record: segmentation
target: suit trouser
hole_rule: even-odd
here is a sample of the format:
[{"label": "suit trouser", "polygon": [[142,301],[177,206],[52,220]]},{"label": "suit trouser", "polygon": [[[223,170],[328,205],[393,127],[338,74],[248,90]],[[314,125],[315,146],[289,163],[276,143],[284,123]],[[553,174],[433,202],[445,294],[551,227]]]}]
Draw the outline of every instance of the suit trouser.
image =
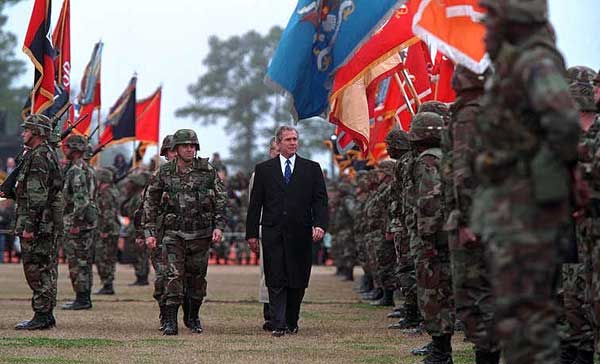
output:
[{"label": "suit trouser", "polygon": [[287,328],[291,329],[297,327],[299,316],[301,303],[303,299],[306,288],[275,287],[268,287],[269,297],[269,304],[271,312],[271,322],[276,329],[283,330]]}]

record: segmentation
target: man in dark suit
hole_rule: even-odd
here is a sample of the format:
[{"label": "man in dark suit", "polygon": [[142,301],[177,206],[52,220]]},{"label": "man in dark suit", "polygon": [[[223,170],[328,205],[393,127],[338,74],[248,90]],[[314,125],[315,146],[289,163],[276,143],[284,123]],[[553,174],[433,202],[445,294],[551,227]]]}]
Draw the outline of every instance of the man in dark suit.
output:
[{"label": "man in dark suit", "polygon": [[254,183],[247,215],[246,238],[253,252],[258,252],[259,225],[262,225],[262,239],[264,258],[264,270],[269,296],[273,329],[272,336],[282,336],[286,333],[297,333],[300,307],[310,277],[312,258],[312,243],[322,239],[328,224],[327,194],[321,167],[315,162],[299,157],[296,153],[298,145],[298,132],[292,127],[284,126],[279,128],[276,134],[276,141],[279,147],[280,155],[256,166]]}]

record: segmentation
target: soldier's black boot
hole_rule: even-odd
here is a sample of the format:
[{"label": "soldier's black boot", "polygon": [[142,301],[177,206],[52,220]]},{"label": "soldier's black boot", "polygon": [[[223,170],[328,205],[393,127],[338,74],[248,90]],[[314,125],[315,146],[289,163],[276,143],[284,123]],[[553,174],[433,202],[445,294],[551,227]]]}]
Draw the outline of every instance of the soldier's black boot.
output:
[{"label": "soldier's black boot", "polygon": [[387,307],[394,306],[393,294],[393,290],[385,290],[384,289],[382,298],[378,300],[371,303],[372,306],[383,307]]},{"label": "soldier's black boot", "polygon": [[451,339],[451,335],[447,334],[440,336],[434,336],[433,338],[431,350],[423,362],[423,364],[453,364],[452,357]]},{"label": "soldier's black boot", "polygon": [[421,347],[415,348],[410,351],[411,354],[417,356],[427,356],[430,352],[431,351],[433,346],[433,342],[432,341]]},{"label": "soldier's black boot", "polygon": [[560,359],[559,362],[561,364],[572,364],[574,363],[576,358],[577,358],[578,352],[577,348],[573,346],[561,345]]},{"label": "soldier's black boot", "polygon": [[345,281],[354,281],[353,270],[353,268],[345,268],[344,275],[342,280]]},{"label": "soldier's black boot", "polygon": [[190,317],[190,302],[187,296],[185,296],[184,299],[184,301],[182,305],[183,311],[183,321],[186,327],[190,327],[188,326],[188,322]]},{"label": "soldier's black boot", "polygon": [[178,326],[177,317],[178,313],[179,305],[167,305],[165,308],[166,319],[163,331],[163,335],[167,335],[169,336],[178,334]]},{"label": "soldier's black boot", "polygon": [[50,323],[51,327],[55,327],[56,325],[56,320],[53,314],[53,313],[52,309],[49,313],[49,315]]},{"label": "soldier's black boot", "polygon": [[368,300],[372,301],[381,299],[383,296],[383,289],[381,288],[376,288],[371,291],[362,295],[362,299],[364,300]]},{"label": "soldier's black boot", "polygon": [[572,363],[575,364],[593,364],[594,360],[594,352],[590,351],[578,350],[576,360]]},{"label": "soldier's black boot", "polygon": [[186,325],[190,329],[192,333],[197,333],[199,334],[203,332],[203,328],[199,317],[199,312],[200,306],[199,304],[190,302],[189,312],[189,316]]},{"label": "soldier's black boot", "polygon": [[90,291],[86,292],[80,292],[76,293],[76,299],[72,302],[66,303],[60,307],[64,310],[78,310],[91,309],[92,305],[90,297]]},{"label": "soldier's black boot", "polygon": [[475,353],[475,364],[499,364],[500,356],[500,352],[498,351],[493,352],[476,350]]},{"label": "soldier's black boot", "polygon": [[115,294],[114,290],[113,285],[112,283],[105,283],[102,288],[95,292],[95,294],[100,295],[113,295]]},{"label": "soldier's black boot", "polygon": [[359,287],[358,288],[357,292],[360,294],[370,292],[373,288],[373,284],[371,275],[365,274],[361,277],[361,282]]},{"label": "soldier's black boot", "polygon": [[15,326],[15,330],[42,330],[51,328],[55,323],[52,318],[51,314],[45,313],[35,312],[34,316],[32,320],[24,321]]},{"label": "soldier's black boot", "polygon": [[167,314],[166,316],[166,306],[161,304],[159,304],[159,320],[160,324],[159,329],[161,331],[163,331],[165,326]]},{"label": "soldier's black boot", "polygon": [[403,308],[404,308],[404,317],[400,319],[397,323],[389,325],[387,329],[397,329],[404,330],[415,329],[419,327],[423,320],[417,305],[409,304],[405,304]]}]

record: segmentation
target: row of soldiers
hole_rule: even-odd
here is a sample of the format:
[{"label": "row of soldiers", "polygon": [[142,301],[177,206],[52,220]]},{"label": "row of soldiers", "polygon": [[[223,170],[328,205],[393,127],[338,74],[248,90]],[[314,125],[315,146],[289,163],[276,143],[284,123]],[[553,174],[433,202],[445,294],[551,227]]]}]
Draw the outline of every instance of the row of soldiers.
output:
[{"label": "row of soldiers", "polygon": [[600,116],[600,76],[585,66],[567,69],[554,44],[555,38],[548,20],[546,0],[481,0],[488,13],[486,43],[494,68],[479,76],[461,65],[457,66],[451,83],[458,97],[450,107],[437,102],[425,102],[413,118],[409,133],[393,129],[386,138],[388,153],[396,162],[384,161],[375,170],[358,173],[355,183],[342,182],[338,189],[333,219],[334,249],[338,270],[350,281],[355,263],[364,269],[362,298],[373,300],[375,305],[393,305],[393,291],[399,291],[404,304],[388,316],[402,318],[391,327],[406,331],[423,330],[433,339],[428,345],[412,352],[426,355],[424,363],[452,363],[451,339],[458,321],[462,324],[467,340],[474,344],[476,363],[498,363],[502,355],[505,363],[592,363],[600,334],[600,213]]}]

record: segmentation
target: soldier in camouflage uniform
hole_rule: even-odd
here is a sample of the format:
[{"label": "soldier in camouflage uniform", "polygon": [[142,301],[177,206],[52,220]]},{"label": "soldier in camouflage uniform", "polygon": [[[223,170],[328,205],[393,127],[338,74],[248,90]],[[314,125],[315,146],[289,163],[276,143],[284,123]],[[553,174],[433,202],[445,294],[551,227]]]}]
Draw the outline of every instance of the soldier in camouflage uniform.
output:
[{"label": "soldier in camouflage uniform", "polygon": [[449,213],[445,228],[448,234],[451,261],[452,277],[457,318],[464,323],[466,338],[475,345],[476,364],[498,364],[500,356],[498,342],[493,331],[494,310],[489,268],[485,260],[485,244],[473,234],[468,227],[471,211],[473,193],[478,184],[473,168],[476,152],[475,138],[477,118],[480,112],[480,100],[484,92],[485,76],[475,74],[462,65],[458,65],[455,70],[452,82],[457,98],[451,109],[451,119],[446,131],[447,137],[442,137],[442,144],[447,143],[449,162],[443,168],[446,193],[452,193],[452,198],[445,201],[452,201],[452,209]]},{"label": "soldier in camouflage uniform", "polygon": [[441,151],[439,147],[443,122],[440,116],[431,112],[423,112],[415,115],[412,121],[409,136],[413,150],[418,154],[413,171],[416,195],[416,235],[412,237],[410,244],[411,252],[415,262],[418,298],[420,311],[424,318],[424,328],[432,338],[432,344],[424,363],[452,363],[451,337],[454,331],[454,310],[451,281],[449,253],[447,238],[443,230],[444,220],[442,207],[443,195],[440,167]]},{"label": "soldier in camouflage uniform", "polygon": [[367,201],[366,208],[366,213],[368,220],[369,232],[365,235],[365,239],[372,255],[374,274],[380,281],[381,286],[383,290],[383,294],[381,298],[370,303],[375,306],[394,306],[393,293],[397,287],[396,272],[396,257],[393,239],[385,239],[390,236],[389,231],[388,207],[391,202],[391,183],[395,162],[388,160],[381,162],[376,170],[378,175],[378,186],[372,198]]},{"label": "soldier in camouflage uniform", "polygon": [[559,356],[558,330],[556,326],[557,314],[554,296],[559,262],[557,247],[572,240],[561,237],[560,232],[570,225],[573,170],[577,157],[577,146],[580,132],[577,111],[573,101],[569,95],[563,58],[556,49],[554,35],[548,21],[546,0],[481,0],[480,4],[488,11],[484,22],[487,28],[486,47],[495,67],[495,72],[486,88],[486,92],[482,102],[482,112],[478,123],[479,151],[475,165],[480,184],[475,197],[471,217],[471,230],[484,241],[488,249],[495,309],[496,331],[506,363],[556,363]]},{"label": "soldier in camouflage uniform", "polygon": [[129,218],[129,224],[126,230],[126,239],[127,243],[134,247],[135,260],[134,264],[134,269],[136,280],[129,285],[134,286],[144,286],[149,285],[148,277],[150,268],[150,252],[146,245],[136,242],[136,238],[140,238],[143,233],[141,230],[140,222],[141,215],[135,213],[138,211],[142,211],[144,190],[148,182],[150,176],[145,172],[130,174],[125,187],[128,196],[121,206],[121,215]]},{"label": "soldier in camouflage uniform", "polygon": [[92,265],[93,253],[93,233],[97,226],[98,211],[95,203],[97,193],[95,175],[93,171],[82,158],[87,148],[87,141],[82,135],[71,135],[65,142],[65,155],[69,161],[64,174],[64,180],[63,195],[65,204],[64,213],[65,226],[64,231],[64,247],[66,259],[68,263],[71,282],[76,295],[75,300],[62,306],[61,309],[72,310],[90,309],[92,305],[90,297],[93,279]]},{"label": "soldier in camouflage uniform", "polygon": [[364,208],[368,195],[368,172],[364,170],[357,171],[355,192],[356,200],[355,222],[353,230],[354,230],[354,247],[356,259],[356,263],[362,267],[364,273],[361,279],[360,285],[358,289],[358,294],[368,294],[373,288],[373,280],[372,273],[367,263],[367,262],[364,250],[364,228],[366,220],[364,217]]},{"label": "soldier in camouflage uniform", "polygon": [[373,281],[373,289],[361,296],[364,300],[373,301],[379,300],[383,297],[384,293],[382,278],[378,273],[377,264],[375,257],[375,243],[380,232],[377,231],[378,226],[373,222],[368,213],[369,203],[376,197],[379,186],[379,172],[375,169],[367,171],[366,178],[366,193],[364,203],[361,207],[360,213],[358,229],[362,239],[359,243],[359,259],[362,259],[366,268],[371,274]]},{"label": "soldier in camouflage uniform", "polygon": [[62,178],[56,153],[47,143],[47,139],[52,129],[50,119],[42,115],[32,114],[24,121],[23,142],[28,151],[22,158],[17,178],[14,195],[6,195],[0,191],[0,196],[17,200],[15,234],[19,236],[22,250],[21,254],[26,281],[33,292],[31,304],[34,312],[34,319],[23,321],[14,327],[18,330],[39,330],[54,327],[56,322],[52,312],[56,304],[56,277],[57,263],[56,228],[60,228],[62,222],[61,209],[52,210],[53,207],[62,202]]},{"label": "soldier in camouflage uniform", "polygon": [[[147,197],[144,202],[144,219],[147,245],[153,249],[157,244],[157,227],[159,214],[164,212],[163,225],[163,242],[168,261],[168,269],[165,302],[166,320],[163,335],[178,335],[177,313],[186,296],[189,301],[189,312],[185,324],[195,333],[201,333],[203,329],[198,315],[201,304],[206,294],[206,277],[209,249],[211,241],[221,241],[226,223],[225,211],[227,199],[222,182],[208,160],[195,157],[200,145],[194,130],[182,129],[174,133],[173,144],[178,156],[175,160],[162,166],[152,178],[147,188]],[[161,206],[165,192],[168,196],[166,207]]]},{"label": "soldier in camouflage uniform", "polygon": [[97,268],[99,276],[103,285],[101,289],[96,292],[96,294],[107,295],[114,295],[113,283],[115,274],[117,259],[120,224],[118,218],[118,210],[120,194],[114,184],[114,178],[113,174],[109,169],[101,168],[96,171],[98,193],[97,204],[99,210],[97,232],[96,230],[97,238],[95,245],[95,254],[94,258]]},{"label": "soldier in camouflage uniform", "polygon": [[356,261],[356,247],[354,230],[356,209],[357,202],[352,184],[346,181],[341,181],[338,186],[338,196],[337,194],[338,205],[334,215],[334,223],[337,229],[335,239],[341,242],[341,246],[339,259],[343,275],[344,280],[353,281],[353,272]]}]

